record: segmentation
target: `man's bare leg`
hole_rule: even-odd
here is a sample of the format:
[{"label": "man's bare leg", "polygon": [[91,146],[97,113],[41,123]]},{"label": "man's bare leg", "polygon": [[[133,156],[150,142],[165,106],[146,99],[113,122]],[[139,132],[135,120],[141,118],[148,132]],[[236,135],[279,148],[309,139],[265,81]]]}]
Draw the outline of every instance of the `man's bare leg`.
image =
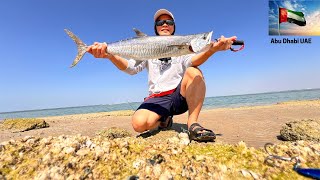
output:
[{"label": "man's bare leg", "polygon": [[203,75],[201,71],[196,67],[189,67],[186,71],[181,84],[180,94],[184,97],[185,97],[188,105],[189,111],[189,115],[187,124],[189,129],[191,124],[192,124],[198,121],[198,117],[200,113],[204,101],[206,90],[206,88]]}]

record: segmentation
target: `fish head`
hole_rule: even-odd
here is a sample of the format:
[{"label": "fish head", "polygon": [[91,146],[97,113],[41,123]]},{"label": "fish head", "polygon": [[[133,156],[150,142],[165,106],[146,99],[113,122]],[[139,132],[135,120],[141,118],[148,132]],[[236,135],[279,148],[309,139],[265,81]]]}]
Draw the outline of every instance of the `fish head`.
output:
[{"label": "fish head", "polygon": [[199,52],[204,50],[208,48],[211,42],[212,32],[213,34],[212,30],[211,32],[203,33],[195,35],[193,39],[191,40],[190,44],[193,52]]},{"label": "fish head", "polygon": [[210,44],[213,32],[212,30],[211,32],[203,33],[201,35],[203,40],[204,40],[209,44]]}]

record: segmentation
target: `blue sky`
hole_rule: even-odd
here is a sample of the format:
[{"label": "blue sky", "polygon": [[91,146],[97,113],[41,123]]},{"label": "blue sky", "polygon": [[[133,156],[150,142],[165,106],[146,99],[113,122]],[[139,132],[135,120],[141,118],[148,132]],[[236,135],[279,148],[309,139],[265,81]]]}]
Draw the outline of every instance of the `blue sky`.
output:
[{"label": "blue sky", "polygon": [[313,0],[301,1],[297,0],[289,1],[282,1],[272,0],[270,1],[269,2],[269,34],[272,35],[278,35],[278,8],[285,8],[294,11],[302,12],[306,21],[306,26],[300,26],[290,23],[281,23],[280,26],[280,34],[283,35],[314,35],[319,36],[320,34],[320,1],[318,0]]},{"label": "blue sky", "polygon": [[269,21],[269,5],[267,0],[211,1],[140,1],[122,0],[116,1],[94,0],[90,1],[34,0],[12,0],[1,2],[0,7],[1,26],[0,33],[0,112],[61,107],[107,104],[126,102],[141,101],[147,94],[147,75],[146,71],[134,76],[128,75],[120,71],[107,60],[95,59],[87,53],[84,58],[75,68],[69,68],[76,54],[76,47],[71,39],[65,33],[63,29],[68,28],[88,44],[98,41],[112,42],[134,36],[132,28],[137,28],[149,35],[153,35],[153,14],[160,8],[166,8],[173,12],[177,24],[176,34],[183,35],[210,31],[214,31],[214,37],[235,35],[240,39],[245,40],[246,45],[245,50],[235,53],[229,51],[216,53],[204,64],[200,67],[204,74],[207,86],[207,97],[299,89],[312,88],[320,88],[320,65],[319,54],[320,41],[318,36],[312,36],[312,44],[270,44],[271,38],[285,38],[268,35]]}]

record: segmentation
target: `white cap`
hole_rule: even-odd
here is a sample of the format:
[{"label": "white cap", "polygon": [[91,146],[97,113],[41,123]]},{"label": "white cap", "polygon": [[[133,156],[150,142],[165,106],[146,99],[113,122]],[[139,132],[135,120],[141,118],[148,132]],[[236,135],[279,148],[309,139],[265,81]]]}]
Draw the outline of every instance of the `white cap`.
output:
[{"label": "white cap", "polygon": [[171,16],[174,21],[174,17],[173,14],[169,11],[165,9],[160,9],[155,13],[154,17],[154,21],[156,21],[159,17],[160,16],[165,14]]}]

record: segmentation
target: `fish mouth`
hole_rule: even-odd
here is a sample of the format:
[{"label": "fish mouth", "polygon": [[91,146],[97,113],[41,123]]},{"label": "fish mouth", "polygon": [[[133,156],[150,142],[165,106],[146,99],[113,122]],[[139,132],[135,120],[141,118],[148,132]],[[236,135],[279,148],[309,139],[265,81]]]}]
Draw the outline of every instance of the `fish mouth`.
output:
[{"label": "fish mouth", "polygon": [[201,51],[203,52],[204,51],[210,50],[209,49],[211,46],[211,40],[213,32],[213,31],[206,33],[204,39],[205,37],[206,44],[202,49]]},{"label": "fish mouth", "polygon": [[206,38],[207,44],[210,44],[211,43],[211,39],[212,37],[213,31],[210,32],[206,34]]}]

